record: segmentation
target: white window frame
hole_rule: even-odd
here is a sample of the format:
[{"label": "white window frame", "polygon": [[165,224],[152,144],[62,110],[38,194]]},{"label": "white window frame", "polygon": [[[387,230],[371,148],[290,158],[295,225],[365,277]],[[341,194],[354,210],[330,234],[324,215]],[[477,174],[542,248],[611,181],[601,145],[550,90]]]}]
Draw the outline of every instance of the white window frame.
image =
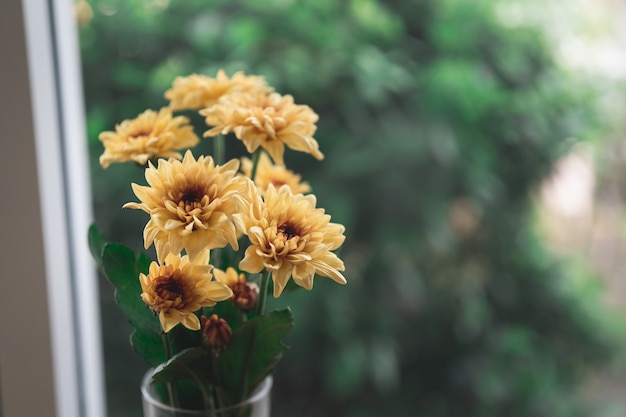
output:
[{"label": "white window frame", "polygon": [[[0,161],[0,187],[3,191],[1,219],[0,320],[0,416],[102,417],[106,416],[99,309],[96,271],[87,244],[87,229],[92,220],[91,198],[79,48],[72,0],[2,0],[0,15],[1,40],[0,89],[5,92],[0,118],[3,157]],[[14,95],[7,98],[7,89]]]}]

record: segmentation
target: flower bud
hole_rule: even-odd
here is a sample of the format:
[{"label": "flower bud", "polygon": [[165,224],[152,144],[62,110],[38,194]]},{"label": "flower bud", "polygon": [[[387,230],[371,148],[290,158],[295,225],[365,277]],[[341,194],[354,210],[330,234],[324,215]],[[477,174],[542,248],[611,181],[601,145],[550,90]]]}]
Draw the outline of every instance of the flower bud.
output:
[{"label": "flower bud", "polygon": [[253,283],[243,282],[239,282],[231,288],[233,292],[232,302],[237,308],[247,312],[252,310],[256,307],[259,290],[257,285]]},{"label": "flower bud", "polygon": [[213,351],[217,353],[225,349],[229,343],[232,336],[232,330],[228,323],[224,319],[220,318],[215,314],[212,314],[208,319],[204,314],[201,318],[201,324],[204,337],[204,343],[210,347]]}]

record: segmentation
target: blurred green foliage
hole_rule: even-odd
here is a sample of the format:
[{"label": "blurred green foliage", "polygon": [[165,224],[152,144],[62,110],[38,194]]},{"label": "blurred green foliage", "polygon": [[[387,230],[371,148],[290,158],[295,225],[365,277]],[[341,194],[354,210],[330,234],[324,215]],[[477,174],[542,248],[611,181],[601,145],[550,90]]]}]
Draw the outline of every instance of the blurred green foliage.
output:
[{"label": "blurred green foliage", "polygon": [[[166,105],[163,94],[176,76],[200,73],[214,76],[219,68],[263,76],[281,93],[294,95],[296,103],[310,105],[320,116],[316,138],[327,158],[321,163],[307,155],[287,152],[286,163],[310,182],[321,206],[348,229],[342,253],[349,283],[345,288],[319,278],[312,293],[300,290],[272,302],[292,306],[297,323],[288,342],[292,347],[278,367],[274,391],[274,416],[477,416],[589,416],[577,388],[585,370],[608,361],[616,346],[593,285],[591,274],[553,260],[531,228],[532,192],[572,144],[599,130],[594,117],[594,93],[588,81],[574,78],[554,64],[551,47],[539,27],[504,24],[495,11],[507,1],[419,0],[212,0],[89,0],[95,16],[80,29],[87,106],[96,220],[108,238],[141,249],[144,214],[121,210],[121,204],[134,199],[127,181],[144,182],[140,168],[115,164],[104,172],[96,162],[102,150],[97,134],[146,109]],[[146,368],[126,345],[127,327],[116,311],[107,285],[101,287],[111,416],[139,415],[139,379]],[[228,151],[237,156],[238,145],[230,142]]]}]

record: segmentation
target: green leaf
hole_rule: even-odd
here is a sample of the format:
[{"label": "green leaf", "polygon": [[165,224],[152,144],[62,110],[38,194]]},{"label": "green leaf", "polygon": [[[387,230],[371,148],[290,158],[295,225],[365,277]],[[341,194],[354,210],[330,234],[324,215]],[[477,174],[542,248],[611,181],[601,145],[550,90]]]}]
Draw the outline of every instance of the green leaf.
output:
[{"label": "green leaf", "polygon": [[122,245],[106,243],[103,235],[94,223],[88,230],[88,241],[90,250],[99,268],[115,288],[115,300],[133,328],[130,338],[131,345],[137,353],[147,361],[150,366],[155,366],[165,361],[166,357],[160,336],[161,329],[157,318],[141,299],[140,295],[142,291],[139,279],[139,273],[148,271],[151,260],[144,254],[140,254],[137,258],[132,250]]},{"label": "green leaf", "polygon": [[102,254],[104,247],[106,243],[103,235],[96,225],[92,224],[89,228],[88,233],[88,243],[90,251],[99,268],[102,270]]},{"label": "green leaf", "polygon": [[293,325],[293,316],[289,308],[279,311],[274,311],[266,315],[256,317],[244,323],[234,332],[230,343],[227,349],[221,353],[218,359],[220,380],[217,385],[234,400],[246,398],[253,390],[271,371],[288,347],[281,342]]},{"label": "green leaf", "polygon": [[293,316],[289,308],[254,318],[244,323],[234,333],[227,349],[216,355],[208,349],[199,347],[186,349],[174,356],[167,362],[156,367],[152,383],[163,383],[187,380],[202,384],[206,390],[210,384],[219,389],[221,400],[228,404],[234,404],[248,397],[263,379],[268,376],[287,348],[281,341],[293,325]]},{"label": "green leaf", "polygon": [[214,374],[216,357],[214,353],[202,347],[194,347],[183,350],[164,363],[156,367],[153,373],[151,383],[165,385],[170,384],[176,391],[177,401],[178,405],[190,408],[196,408],[208,405],[197,402],[203,397],[207,400],[217,380]]},{"label": "green leaf", "polygon": [[142,291],[139,279],[139,272],[147,273],[146,260],[141,257],[137,260],[133,251],[123,245],[117,244],[106,244],[103,251],[102,260],[105,274],[115,288],[115,298],[122,311],[126,316],[133,327],[152,331],[159,335],[161,330],[158,319],[146,305],[141,298]]},{"label": "green leaf", "polygon": [[136,281],[140,290],[141,290],[141,287],[139,279],[139,273],[147,274],[149,270],[149,267],[152,261],[146,254],[140,253],[136,261],[135,266],[135,270],[137,277]]},{"label": "green leaf", "polygon": [[132,250],[120,244],[105,244],[102,250],[101,264],[103,272],[115,289],[115,299],[121,310],[134,330],[131,336],[131,344],[136,352],[146,360],[152,367],[164,361],[166,357],[160,336],[161,328],[158,319],[142,300],[140,295],[142,291],[139,279],[139,273],[148,273],[150,259],[142,253],[137,258]]},{"label": "green leaf", "polygon": [[155,367],[165,362],[167,358],[161,337],[152,331],[135,328],[132,332],[130,338],[130,342],[136,353],[146,360],[146,361],[151,367]]},{"label": "green leaf", "polygon": [[196,331],[188,329],[181,324],[177,324],[171,331],[167,333],[172,354],[175,354],[185,349],[202,345],[202,333],[200,330]]},{"label": "green leaf", "polygon": [[206,383],[215,383],[215,379],[212,371],[212,353],[207,349],[200,347],[186,349],[178,353],[166,362],[161,364],[155,368],[151,382],[156,384],[173,382],[185,379],[194,380],[194,374]]}]

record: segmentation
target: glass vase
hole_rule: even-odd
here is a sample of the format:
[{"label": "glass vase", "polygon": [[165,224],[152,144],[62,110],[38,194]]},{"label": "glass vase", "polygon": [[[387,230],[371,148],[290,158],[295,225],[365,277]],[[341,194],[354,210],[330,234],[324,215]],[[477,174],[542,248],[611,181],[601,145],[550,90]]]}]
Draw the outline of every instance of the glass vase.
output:
[{"label": "glass vase", "polygon": [[153,370],[149,370],[145,375],[142,381],[141,388],[144,417],[270,417],[272,377],[268,376],[252,394],[249,398],[242,402],[231,406],[209,410],[197,410],[173,407],[161,401],[156,392],[155,386],[150,383]]}]

